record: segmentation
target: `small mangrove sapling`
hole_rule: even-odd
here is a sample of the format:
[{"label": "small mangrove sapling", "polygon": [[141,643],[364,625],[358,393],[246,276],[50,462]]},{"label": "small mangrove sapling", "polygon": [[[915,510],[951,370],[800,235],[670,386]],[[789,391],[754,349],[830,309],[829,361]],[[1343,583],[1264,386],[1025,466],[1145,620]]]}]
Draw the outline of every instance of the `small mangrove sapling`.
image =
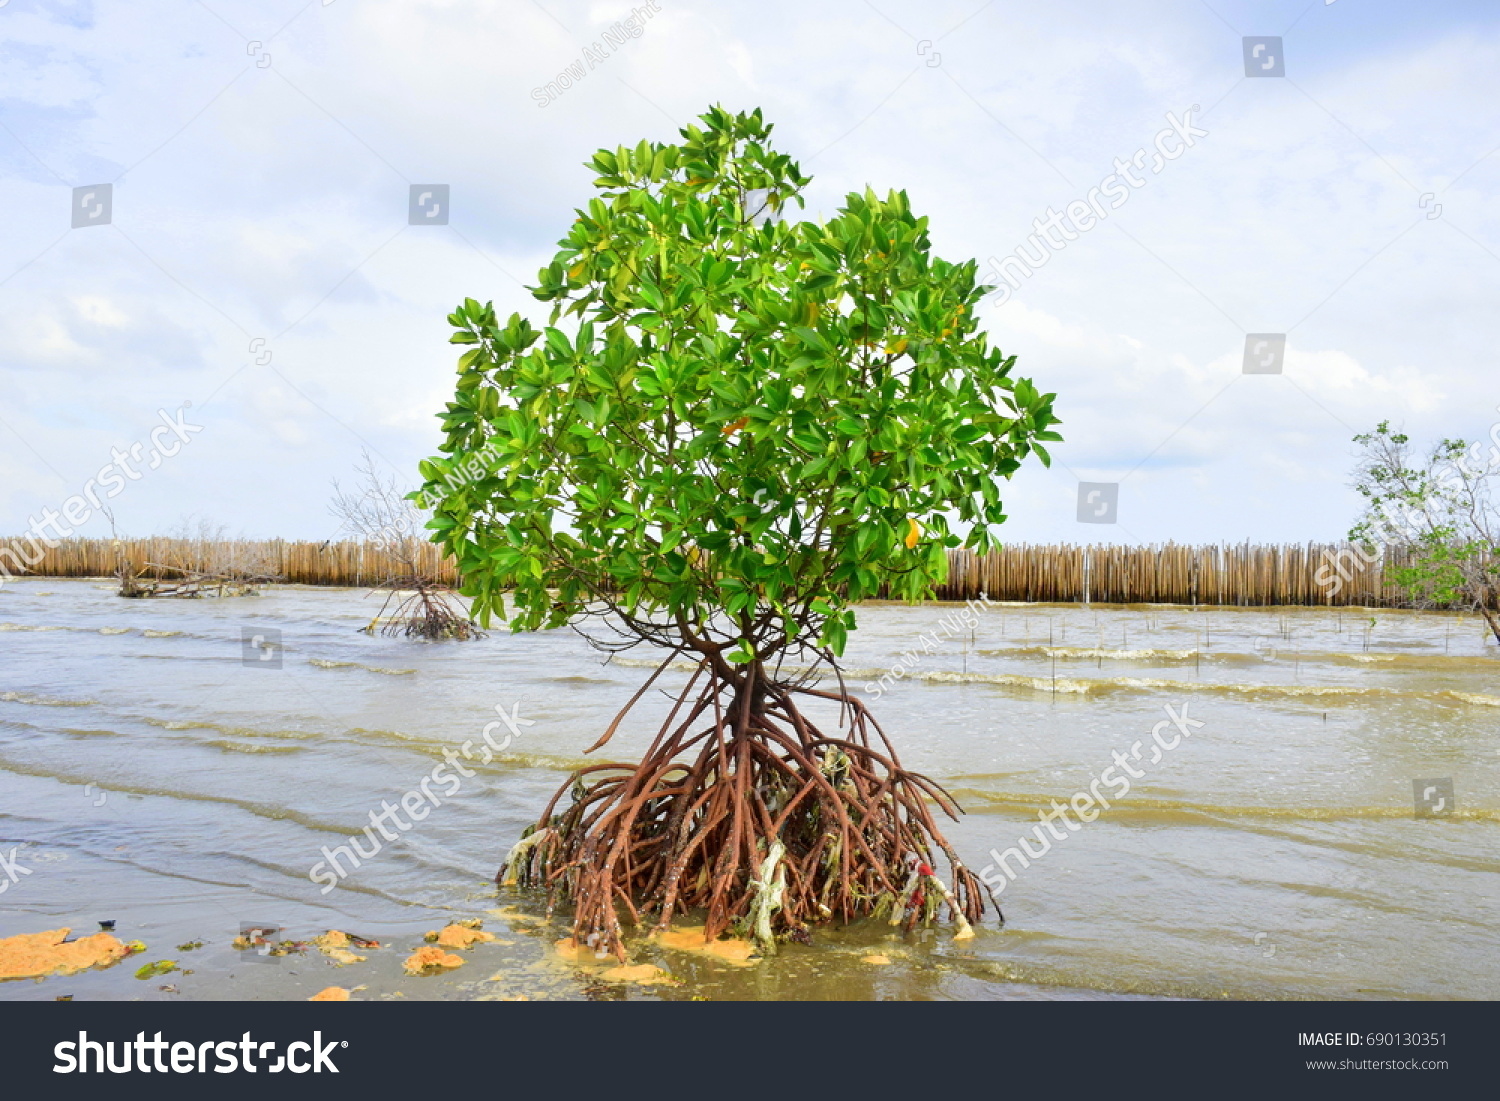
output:
[{"label": "small mangrove sapling", "polygon": [[427,639],[471,639],[482,634],[457,602],[450,587],[432,576],[419,557],[423,517],[393,477],[382,477],[367,450],[356,467],[357,483],[347,491],[335,480],[330,512],[341,521],[341,533],[361,540],[367,549],[374,549],[387,568],[374,587],[388,594],[378,613],[362,631],[373,635],[378,628],[383,635]]}]

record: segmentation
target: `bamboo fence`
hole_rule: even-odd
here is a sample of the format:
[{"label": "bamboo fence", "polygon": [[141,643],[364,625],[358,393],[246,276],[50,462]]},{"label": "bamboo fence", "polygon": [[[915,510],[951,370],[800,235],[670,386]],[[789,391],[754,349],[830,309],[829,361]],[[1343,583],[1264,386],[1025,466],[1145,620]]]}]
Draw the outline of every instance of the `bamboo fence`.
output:
[{"label": "bamboo fence", "polygon": [[[105,540],[67,539],[45,549],[42,557],[24,570],[36,576],[75,577],[114,577],[122,557],[133,574],[149,577],[171,577],[178,570],[155,568],[150,564],[170,564],[191,569],[210,570],[215,562],[248,562],[288,583],[337,586],[373,586],[392,576],[410,574],[410,570],[374,546],[358,542],[290,542],[278,540],[217,543],[156,537],[144,539]],[[423,542],[416,547],[418,562],[427,576],[444,583],[455,583],[458,575],[451,560],[445,559],[439,546]],[[23,565],[36,554],[28,540],[0,538],[0,580],[7,572],[19,576]]]},{"label": "bamboo fence", "polygon": [[[1039,602],[1154,603],[1198,605],[1402,606],[1402,596],[1387,580],[1388,568],[1403,564],[1403,551],[1388,548],[1383,561],[1368,563],[1345,544],[1191,546],[1170,544],[1152,546],[1011,545],[982,557],[966,550],[950,551],[949,580],[934,593],[941,600],[968,600],[984,594],[991,600]],[[256,561],[288,583],[339,586],[372,586],[391,576],[409,572],[373,546],[355,542],[256,541],[216,544],[159,538],[120,541],[71,539],[43,549],[41,558],[22,568],[36,553],[31,541],[0,538],[0,582],[9,574],[66,577],[114,576],[120,553],[133,571],[150,576],[171,576],[172,570],[150,570],[148,563],[193,564],[227,560]],[[436,545],[423,543],[417,549],[424,572],[441,583],[458,584],[457,570]]]},{"label": "bamboo fence", "polygon": [[1189,546],[1170,544],[1146,546],[1011,545],[982,557],[966,550],[950,551],[949,583],[938,588],[938,599],[969,600],[982,592],[994,600],[1041,602],[1154,603],[1197,605],[1402,606],[1404,597],[1387,578],[1390,569],[1405,564],[1404,552],[1391,547],[1379,561],[1368,562],[1347,544]]}]

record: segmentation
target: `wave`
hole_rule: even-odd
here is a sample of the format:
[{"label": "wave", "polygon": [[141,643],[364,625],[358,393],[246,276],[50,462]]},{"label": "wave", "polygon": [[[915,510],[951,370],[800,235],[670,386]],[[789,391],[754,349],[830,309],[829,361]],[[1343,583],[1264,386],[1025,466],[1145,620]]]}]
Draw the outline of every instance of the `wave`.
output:
[{"label": "wave", "polygon": [[[1108,810],[1100,810],[1101,817],[1163,823],[1183,823],[1222,818],[1260,820],[1325,821],[1358,820],[1413,820],[1413,809],[1409,806],[1282,807],[1211,804],[1177,800],[1143,798],[1131,795],[1113,802]],[[996,813],[1013,812],[1027,816],[1050,809],[1054,796],[1019,793],[999,793],[970,788],[950,788],[949,793],[971,813]],[[1460,807],[1447,817],[1458,820],[1500,823],[1500,810]]]},{"label": "wave", "polygon": [[980,655],[996,657],[1027,656],[1031,655],[1069,659],[1094,659],[1145,661],[1150,660],[1190,660],[1202,652],[1195,649],[1159,649],[1151,648],[1129,649],[1117,649],[1053,646],[1035,646],[1003,649],[981,649],[977,651]]},{"label": "wave", "polygon": [[0,693],[0,701],[40,706],[65,707],[83,707],[98,706],[98,701],[92,700],[73,700],[34,695],[21,692],[10,691]]},{"label": "wave", "polygon": [[[1268,700],[1332,700],[1423,699],[1455,702],[1478,706],[1500,706],[1500,697],[1452,690],[1421,691],[1395,688],[1302,684],[1270,684],[1191,682],[1158,678],[1130,677],[1076,678],[934,671],[913,671],[900,678],[932,684],[971,684],[1024,689],[1040,692],[1085,695],[1125,691],[1156,691],[1231,696]],[[875,682],[890,672],[849,670],[844,673],[847,679]]]},{"label": "wave", "polygon": [[[167,798],[193,804],[214,804],[234,807],[258,818],[274,821],[288,821],[304,828],[326,833],[356,834],[360,827],[348,827],[332,823],[294,808],[204,791],[193,791],[156,784],[137,783],[118,777],[107,784],[108,792],[131,796]],[[0,771],[26,776],[48,779],[81,787],[88,783],[98,783],[98,777],[92,772],[48,767],[10,758],[0,754]]]},{"label": "wave", "polygon": [[[618,666],[644,668],[655,668],[661,665],[661,660],[646,659],[612,656],[608,664]],[[674,670],[691,672],[697,668],[697,663],[686,661],[677,660],[671,662],[669,668]]]},{"label": "wave", "polygon": [[[489,751],[482,738],[474,738],[470,756],[464,757],[461,751],[463,742],[436,741],[428,736],[385,729],[351,728],[347,733],[357,741],[373,740],[395,748],[418,751],[435,758],[441,758],[446,750],[454,750],[467,766],[502,764],[567,772],[574,772],[581,768],[608,762],[594,759],[536,752],[520,752],[509,750],[498,753]],[[486,751],[492,752],[491,760],[486,762],[483,758]]]},{"label": "wave", "polygon": [[[1087,692],[1099,681],[1058,679],[1017,674],[968,673],[941,671],[908,671],[899,680],[918,680],[934,683],[977,683],[1030,688],[1052,692],[1055,684],[1057,691]],[[843,678],[851,688],[858,688],[855,682],[872,683],[891,675],[891,669],[849,667],[841,670]],[[662,662],[653,660],[615,657],[610,664],[621,666],[656,669]],[[672,661],[668,668],[674,671],[691,672],[696,671],[697,664],[686,661]],[[780,672],[790,677],[810,672],[812,667],[783,665]],[[834,672],[825,666],[819,671],[831,679]]]},{"label": "wave", "polygon": [[[1098,690],[1103,681],[1062,677],[1056,678],[1015,674],[991,674],[935,671],[906,673],[900,680],[917,680],[932,684],[986,684],[1001,687],[1021,688],[1048,693],[1086,694]],[[880,678],[890,675],[890,670],[851,670],[846,673],[847,678],[879,684]]]},{"label": "wave", "polygon": [[1473,693],[1468,693],[1455,690],[1451,690],[1442,694],[1472,704],[1482,706],[1500,706],[1500,698]]},{"label": "wave", "polygon": [[142,721],[149,725],[170,731],[208,730],[231,738],[275,738],[299,740],[311,739],[319,737],[318,733],[296,730],[261,730],[254,728],[222,724],[210,721],[182,719],[166,719],[146,716]]},{"label": "wave", "polygon": [[225,751],[246,754],[288,754],[302,752],[305,747],[299,746],[261,745],[249,743],[237,742],[225,739],[212,739],[202,744]]},{"label": "wave", "polygon": [[1500,674],[1500,662],[1488,656],[1409,653],[1357,653],[1334,651],[1301,651],[1289,648],[1268,650],[1261,658],[1284,663],[1295,660],[1304,664],[1323,663],[1363,667],[1376,666],[1384,670],[1450,670],[1458,672],[1474,670],[1485,670]]},{"label": "wave", "polygon": [[1152,678],[1111,678],[1103,683],[1107,687],[1135,688],[1243,696],[1264,699],[1407,699],[1452,700],[1467,704],[1486,706],[1500,706],[1500,698],[1479,694],[1449,690],[1421,691],[1382,687],[1365,687],[1325,685],[1219,684],[1165,680]]},{"label": "wave", "polygon": [[1264,645],[1248,651],[1203,649],[1070,647],[1066,646],[1025,646],[979,649],[978,655],[995,658],[1053,658],[1065,660],[1156,661],[1172,662],[1194,660],[1210,663],[1269,663],[1334,664],[1364,667],[1372,665],[1390,669],[1467,670],[1483,669],[1500,673],[1500,665],[1494,658],[1485,656],[1407,653],[1353,653],[1337,651],[1302,650],[1291,646]]},{"label": "wave", "polygon": [[372,666],[356,662],[340,661],[313,658],[309,660],[309,664],[319,668],[332,669],[347,669],[356,668],[383,675],[409,675],[417,673],[417,669],[397,669]]},{"label": "wave", "polygon": [[[138,629],[133,627],[92,627],[57,625],[42,625],[5,622],[0,624],[0,632],[48,632],[63,631],[114,636],[128,634]],[[140,633],[144,638],[163,638],[180,637],[188,633],[180,630],[143,629]],[[191,635],[196,638],[218,641],[214,636],[204,635]]]},{"label": "wave", "polygon": [[[1478,706],[1500,706],[1500,697],[1454,690],[1421,691],[1395,688],[1324,685],[1191,682],[1148,677],[1108,677],[1090,678],[1035,676],[1023,674],[919,670],[910,670],[884,686],[886,692],[902,681],[916,681],[933,685],[979,685],[1027,690],[1052,694],[1085,695],[1136,690],[1222,695],[1276,700],[1317,699],[1418,699],[1443,700]],[[892,676],[893,669],[845,668],[842,675],[853,691],[865,690]],[[655,668],[660,662],[638,659],[615,658],[613,664]],[[697,667],[689,662],[673,661],[671,669],[692,672]],[[805,667],[785,666],[782,672],[793,675],[808,671]]]}]

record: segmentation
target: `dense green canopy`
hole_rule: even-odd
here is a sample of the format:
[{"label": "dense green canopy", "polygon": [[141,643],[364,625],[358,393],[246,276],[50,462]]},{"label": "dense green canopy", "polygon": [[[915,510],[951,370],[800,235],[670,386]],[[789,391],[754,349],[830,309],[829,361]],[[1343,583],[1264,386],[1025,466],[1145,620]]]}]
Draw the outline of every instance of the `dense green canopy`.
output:
[{"label": "dense green canopy", "polygon": [[974,317],[983,294],[973,261],[957,265],[930,255],[926,218],[912,214],[905,192],[850,194],[834,219],[809,223],[786,219],[809,180],[787,156],[773,151],[760,111],[732,116],[715,107],[675,145],[642,143],[594,155],[597,189],[532,293],[553,306],[548,326],[539,330],[515,313],[502,325],[492,306],[468,299],[450,317],[462,354],[456,395],[445,411],[443,454],[421,464],[434,537],[455,555],[479,620],[509,616],[516,630],[560,626],[586,613],[608,614],[631,637],[747,663],[813,644],[841,654],[856,603],[881,591],[918,600],[946,576],[948,547],[988,548],[1004,515],[998,482],[1055,435],[1052,396],[1011,375],[1014,359],[989,346]]}]

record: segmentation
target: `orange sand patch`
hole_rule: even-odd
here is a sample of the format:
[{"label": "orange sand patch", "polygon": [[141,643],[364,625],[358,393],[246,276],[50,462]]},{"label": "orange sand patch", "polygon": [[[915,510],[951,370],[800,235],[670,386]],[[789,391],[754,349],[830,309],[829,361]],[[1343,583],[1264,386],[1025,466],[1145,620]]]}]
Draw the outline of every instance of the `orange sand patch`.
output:
[{"label": "orange sand patch", "polygon": [[709,955],[737,966],[751,966],[758,960],[750,958],[757,954],[754,945],[747,941],[729,938],[711,942],[704,941],[704,927],[687,926],[657,934],[655,938],[656,943],[667,948]]},{"label": "orange sand patch", "polygon": [[463,965],[464,959],[454,954],[444,952],[440,947],[424,947],[416,950],[403,964],[407,974],[417,975],[433,970],[452,969]]},{"label": "orange sand patch", "polygon": [[440,931],[426,933],[426,940],[435,942],[439,947],[454,949],[467,949],[478,943],[493,941],[495,938],[493,934],[455,923],[447,926]]},{"label": "orange sand patch", "polygon": [[618,982],[631,982],[643,985],[665,984],[676,985],[677,980],[660,968],[650,964],[641,964],[633,966],[617,966],[602,972],[599,977],[605,981]]},{"label": "orange sand patch", "polygon": [[330,930],[326,933],[314,938],[311,943],[319,947],[323,954],[332,959],[338,967],[366,961],[367,957],[352,952],[349,947],[356,942],[348,934],[337,930]]},{"label": "orange sand patch", "polygon": [[502,918],[508,922],[515,924],[541,924],[545,919],[519,911],[514,905],[500,908],[487,910],[489,914]]},{"label": "orange sand patch", "polygon": [[879,953],[875,953],[861,957],[863,963],[875,965],[890,965],[892,962],[891,958],[887,955]]},{"label": "orange sand patch", "polygon": [[323,949],[378,949],[382,946],[376,941],[338,930],[330,930],[325,933],[312,939],[311,944]]},{"label": "orange sand patch", "polygon": [[350,1001],[350,991],[344,988],[336,986],[330,986],[309,998],[308,1001]]},{"label": "orange sand patch", "polygon": [[0,980],[34,978],[57,974],[69,975],[94,967],[108,966],[131,954],[131,950],[113,935],[101,932],[69,942],[64,939],[72,932],[68,927],[34,934],[25,934],[0,940]]},{"label": "orange sand patch", "polygon": [[594,949],[585,944],[579,944],[570,937],[558,940],[554,944],[554,948],[560,957],[571,962],[582,964],[594,964],[609,961],[615,961],[612,955],[596,956]]}]

